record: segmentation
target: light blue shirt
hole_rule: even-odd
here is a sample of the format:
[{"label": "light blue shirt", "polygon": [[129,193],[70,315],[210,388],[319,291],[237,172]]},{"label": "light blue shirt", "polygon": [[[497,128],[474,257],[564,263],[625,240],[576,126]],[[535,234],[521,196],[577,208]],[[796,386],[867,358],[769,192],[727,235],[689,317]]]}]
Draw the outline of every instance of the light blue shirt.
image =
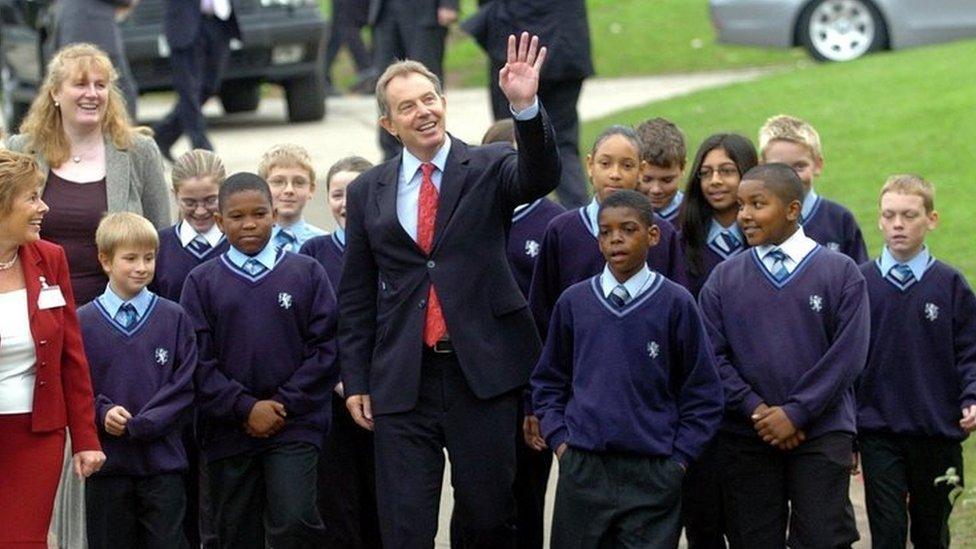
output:
[{"label": "light blue shirt", "polygon": [[663,217],[667,217],[673,214],[680,206],[683,201],[684,196],[683,192],[679,190],[668,204],[657,211],[658,215]]},{"label": "light blue shirt", "polygon": [[757,252],[767,269],[771,272],[775,261],[774,258],[767,256],[771,251],[778,248],[783,251],[786,256],[784,266],[788,273],[792,274],[806,256],[816,248],[817,243],[805,235],[802,226],[799,226],[796,231],[785,241],[779,245],[764,245],[756,247]]},{"label": "light blue shirt", "polygon": [[[404,148],[402,152],[402,156],[398,181],[396,202],[397,216],[402,227],[413,240],[417,241],[417,225],[420,187],[422,182],[422,173],[420,169],[422,161]],[[430,161],[436,168],[431,176],[432,182],[440,194],[442,177],[452,142],[450,136],[445,135],[445,142]],[[534,118],[538,113],[540,108],[537,96],[532,105],[524,110],[516,112],[510,105],[510,110],[516,120],[524,121]]]},{"label": "light blue shirt", "polygon": [[584,212],[589,222],[589,227],[593,236],[598,236],[599,234],[598,215],[600,206],[595,196],[585,208]]},{"label": "light blue shirt", "polygon": [[227,253],[227,258],[237,267],[243,269],[244,264],[250,259],[255,259],[260,263],[270,270],[274,268],[277,254],[272,237],[263,250],[252,256],[250,256],[240,251],[233,246],[230,246]]},{"label": "light blue shirt", "polygon": [[883,276],[887,275],[895,265],[902,263],[906,264],[911,270],[916,280],[921,281],[923,275],[927,269],[930,261],[930,253],[926,246],[917,254],[907,262],[900,262],[894,258],[887,246],[884,246],[880,257],[880,268]]},{"label": "light blue shirt", "polygon": [[[652,286],[658,275],[649,269],[645,264],[643,268],[622,284],[630,295],[630,301],[634,300]],[[605,297],[609,299],[612,290],[621,284],[615,277],[607,264],[600,277],[601,288]]]},{"label": "light blue shirt", "polygon": [[287,227],[277,224],[275,226],[272,233],[272,242],[279,233],[279,232],[284,231],[295,238],[295,242],[292,246],[292,251],[297,252],[304,243],[312,237],[326,235],[326,231],[319,228],[308,223],[302,218],[295,223]]},{"label": "light blue shirt", "polygon": [[811,188],[804,198],[801,209],[801,222],[805,222],[813,212],[819,197],[813,188]]},{"label": "light blue shirt", "polygon": [[128,303],[134,307],[137,315],[136,320],[143,318],[152,302],[153,293],[144,287],[137,295],[128,301],[124,300],[113,291],[110,284],[108,284],[104,293],[96,298],[100,304],[108,313],[113,320],[123,304]]},{"label": "light blue shirt", "polygon": [[736,222],[734,222],[728,227],[723,227],[714,217],[711,222],[706,242],[710,244],[723,233],[727,233],[736,238],[742,247],[748,246],[747,245],[745,238],[738,226]]},{"label": "light blue shirt", "polygon": [[344,229],[340,228],[336,228],[333,234],[341,245],[345,246],[346,242],[345,237],[345,233]]}]

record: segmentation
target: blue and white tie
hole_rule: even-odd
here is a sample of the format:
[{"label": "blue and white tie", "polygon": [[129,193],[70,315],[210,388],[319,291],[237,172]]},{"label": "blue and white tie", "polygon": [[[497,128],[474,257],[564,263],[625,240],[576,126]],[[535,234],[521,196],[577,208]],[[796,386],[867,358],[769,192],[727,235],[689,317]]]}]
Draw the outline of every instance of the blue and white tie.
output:
[{"label": "blue and white tie", "polygon": [[729,231],[721,231],[712,241],[713,245],[720,250],[726,255],[730,255],[736,251],[741,247],[741,243],[735,235]]},{"label": "blue and white tie", "polygon": [[251,276],[257,276],[261,274],[268,269],[262,263],[255,259],[251,258],[246,261],[243,265],[243,269]]},{"label": "blue and white tie", "polygon": [[915,277],[910,267],[905,264],[896,264],[890,269],[889,273],[898,283],[905,287],[915,281]]},{"label": "blue and white tie", "polygon": [[133,305],[129,303],[124,303],[118,310],[114,317],[114,320],[125,329],[129,329],[137,322],[137,312]]},{"label": "blue and white tie", "polygon": [[288,231],[282,229],[279,231],[274,240],[276,251],[286,250],[287,251],[294,251],[294,245],[297,241],[296,237]]},{"label": "blue and white tie", "polygon": [[772,262],[769,266],[769,270],[772,275],[777,281],[781,281],[790,275],[785,263],[788,257],[780,248],[775,248],[766,255],[767,258],[771,258]]},{"label": "blue and white tie", "polygon": [[210,251],[212,247],[205,237],[199,234],[187,244],[187,248],[197,257],[203,257],[206,253]]},{"label": "blue and white tie", "polygon": [[614,305],[619,308],[622,308],[630,301],[631,297],[624,285],[620,284],[611,290],[609,298]]}]

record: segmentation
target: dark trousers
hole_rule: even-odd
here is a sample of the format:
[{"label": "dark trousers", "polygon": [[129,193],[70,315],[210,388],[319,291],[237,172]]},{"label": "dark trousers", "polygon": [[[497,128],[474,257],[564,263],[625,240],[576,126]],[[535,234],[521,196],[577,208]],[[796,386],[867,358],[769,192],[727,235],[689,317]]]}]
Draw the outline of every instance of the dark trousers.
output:
[{"label": "dark trousers", "polygon": [[961,487],[963,479],[963,461],[960,441],[937,437],[921,437],[863,432],[858,438],[865,483],[866,502],[873,547],[877,549],[905,548],[909,533],[908,526],[910,517],[910,538],[915,549],[948,548],[950,543],[948,519],[953,507],[949,494],[953,487],[945,482],[934,483],[937,478],[945,476],[949,468],[955,468]]},{"label": "dark trousers", "polygon": [[331,72],[332,66],[339,52],[343,46],[347,47],[352,58],[357,71],[361,74],[372,67],[372,59],[361,35],[362,24],[358,21],[354,12],[358,9],[356,3],[349,0],[332,0],[332,7],[333,15],[330,27],[330,35],[326,46],[324,64],[326,78],[331,82]]},{"label": "dark trousers", "polygon": [[[583,83],[582,79],[559,81],[542,80],[539,85],[538,98],[547,111],[554,129],[556,141],[562,161],[562,170],[560,182],[556,192],[559,202],[566,208],[573,208],[582,206],[589,202],[586,180],[579,154],[579,119],[577,109],[577,104]],[[512,118],[509,102],[498,86],[498,74],[504,63],[493,59],[490,63],[490,88],[493,116],[495,120]]]},{"label": "dark trousers", "polygon": [[182,473],[172,473],[141,477],[122,475],[96,475],[86,480],[85,488],[87,536],[90,549],[123,549],[128,548],[169,549],[189,547],[183,533],[182,525],[186,504]]},{"label": "dark trousers", "polygon": [[725,542],[721,486],[722,482],[722,470],[718,458],[717,441],[713,440],[705,449],[699,458],[689,467],[683,483],[681,517],[689,549],[725,549],[727,546]]},{"label": "dark trousers", "polygon": [[[443,81],[443,61],[447,29],[438,25],[422,25],[417,23],[416,8],[412,0],[385,0],[380,13],[373,28],[374,61],[376,73],[382,73],[388,65],[397,60],[409,59],[421,62]],[[379,141],[385,159],[389,159],[399,153],[402,147],[399,141],[380,127],[379,132]]]},{"label": "dark trousers", "polygon": [[230,55],[229,42],[231,37],[226,23],[212,17],[204,17],[197,39],[190,47],[172,49],[170,58],[173,86],[179,98],[172,111],[154,127],[157,144],[165,155],[169,155],[169,150],[184,132],[190,140],[193,148],[214,149],[206,134],[206,124],[201,106],[219,90],[223,73]]},{"label": "dark trousers", "polygon": [[[516,472],[513,490],[516,506],[517,548],[522,549],[542,549],[544,538],[544,511],[547,486],[552,464],[553,455],[551,450],[537,451],[529,447],[525,443],[522,431],[522,425],[524,417],[520,400],[520,411],[516,425]],[[452,549],[462,549],[461,536],[461,525],[456,513],[452,513],[450,527]]]},{"label": "dark trousers", "polygon": [[213,528],[213,516],[206,470],[195,434],[195,427],[192,421],[185,425],[181,436],[188,462],[188,468],[184,478],[187,504],[184,522],[184,533],[191,547],[201,547],[208,549],[216,547],[216,535]]},{"label": "dark trousers", "polygon": [[848,548],[859,539],[852,505],[849,496],[850,471],[852,463],[853,437],[846,433],[829,433],[805,442],[792,451],[782,451],[754,436],[720,435],[718,454],[723,473],[723,495],[726,518],[726,531],[731,549],[780,549],[787,546],[787,526],[789,530],[788,546],[794,549],[814,549]]},{"label": "dark trousers", "polygon": [[318,473],[318,508],[326,528],[325,543],[322,547],[340,549],[369,549],[381,547],[379,526],[376,508],[374,451],[372,433],[355,424],[346,408],[344,399],[336,394],[332,395],[332,423],[319,458]]},{"label": "dark trousers", "polygon": [[671,458],[584,451],[568,447],[559,461],[559,477],[556,492],[551,539],[553,548],[617,548],[652,549],[677,548],[680,535],[681,486],[684,472],[681,466]]},{"label": "dark trousers", "polygon": [[433,546],[438,524],[439,499],[443,475],[445,447],[450,457],[455,510],[462,526],[460,536],[465,548],[503,549],[515,546],[513,482],[515,474],[515,429],[518,406],[517,392],[512,392],[486,400],[478,399],[467,385],[455,354],[439,354],[424,350],[418,400],[414,409],[402,413],[379,415],[374,418],[378,509],[384,548],[392,549],[407,548],[427,549]]},{"label": "dark trousers", "polygon": [[300,442],[290,442],[267,447],[256,451],[211,462],[207,465],[211,486],[211,495],[215,511],[215,521],[220,547],[230,549],[264,549],[266,538],[269,545],[277,549],[321,547],[324,528],[316,507],[317,462],[319,451],[314,445]]}]

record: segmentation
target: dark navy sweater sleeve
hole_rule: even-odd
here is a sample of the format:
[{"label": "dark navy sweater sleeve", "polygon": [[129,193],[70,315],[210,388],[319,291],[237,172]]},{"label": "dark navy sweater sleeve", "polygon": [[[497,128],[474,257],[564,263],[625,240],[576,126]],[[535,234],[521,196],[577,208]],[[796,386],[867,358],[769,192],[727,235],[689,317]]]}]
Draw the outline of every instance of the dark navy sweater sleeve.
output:
[{"label": "dark navy sweater sleeve", "polygon": [[956,364],[960,377],[960,407],[965,408],[976,404],[976,296],[966,281],[959,273],[954,276],[954,288],[955,302],[953,324],[953,339],[956,358]]},{"label": "dark navy sweater sleeve", "polygon": [[573,330],[571,308],[563,302],[558,302],[556,306],[542,353],[530,380],[532,391],[532,409],[540,419],[541,431],[549,447],[554,451],[567,440],[569,435],[565,418],[566,407],[573,394]]}]

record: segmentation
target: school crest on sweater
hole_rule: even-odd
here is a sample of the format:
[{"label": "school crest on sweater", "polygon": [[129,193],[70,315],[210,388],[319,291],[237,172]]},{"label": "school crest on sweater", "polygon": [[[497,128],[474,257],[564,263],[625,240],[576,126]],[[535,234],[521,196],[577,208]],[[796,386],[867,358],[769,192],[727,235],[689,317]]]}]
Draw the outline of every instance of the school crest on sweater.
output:
[{"label": "school crest on sweater", "polygon": [[660,351],[660,347],[658,343],[654,341],[647,342],[646,349],[647,353],[650,358],[654,359],[658,357]]},{"label": "school crest on sweater", "polygon": [[163,366],[167,363],[169,356],[168,352],[165,348],[159,347],[154,350],[154,356],[155,360],[158,365]]},{"label": "school crest on sweater", "polygon": [[525,241],[524,249],[527,256],[535,258],[539,255],[540,247],[539,242],[530,239]]},{"label": "school crest on sweater", "polygon": [[924,312],[926,319],[932,322],[938,319],[939,315],[939,308],[935,303],[927,302],[924,306]]},{"label": "school crest on sweater", "polygon": [[278,303],[280,307],[286,310],[291,308],[292,304],[292,295],[286,292],[280,292],[278,295]]},{"label": "school crest on sweater", "polygon": [[820,313],[823,309],[823,301],[822,296],[815,294],[809,296],[809,304],[812,311]]}]

